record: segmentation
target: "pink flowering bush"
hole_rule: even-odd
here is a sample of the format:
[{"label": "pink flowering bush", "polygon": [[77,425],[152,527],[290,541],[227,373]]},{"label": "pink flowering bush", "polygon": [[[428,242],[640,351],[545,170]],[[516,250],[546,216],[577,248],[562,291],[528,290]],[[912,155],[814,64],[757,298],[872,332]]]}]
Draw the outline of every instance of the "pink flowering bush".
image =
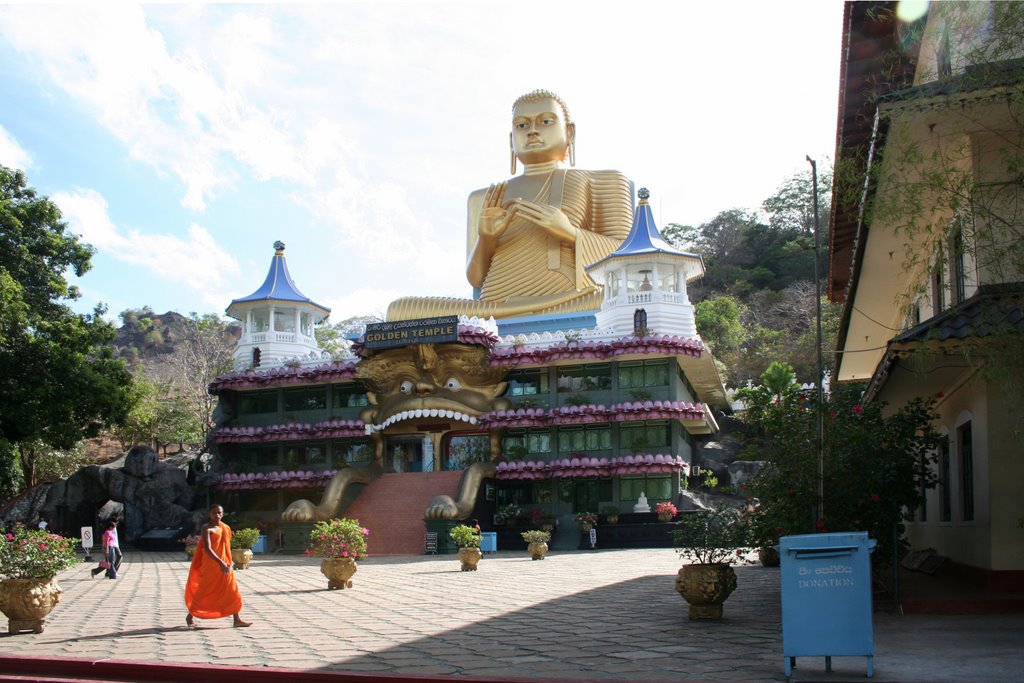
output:
[{"label": "pink flowering bush", "polygon": [[367,538],[369,534],[369,530],[359,524],[358,520],[345,518],[317,522],[310,533],[310,544],[305,552],[307,556],[312,556],[328,558],[349,558],[356,560],[366,557],[367,553]]},{"label": "pink flowering bush", "polygon": [[660,502],[655,505],[655,512],[659,514],[668,514],[674,517],[678,513],[678,509],[673,503],[669,502]]},{"label": "pink flowering bush", "polygon": [[31,530],[19,524],[12,533],[3,534],[0,546],[0,575],[12,579],[51,579],[58,573],[75,565],[79,561],[76,551],[76,540],[62,537],[43,530]]}]

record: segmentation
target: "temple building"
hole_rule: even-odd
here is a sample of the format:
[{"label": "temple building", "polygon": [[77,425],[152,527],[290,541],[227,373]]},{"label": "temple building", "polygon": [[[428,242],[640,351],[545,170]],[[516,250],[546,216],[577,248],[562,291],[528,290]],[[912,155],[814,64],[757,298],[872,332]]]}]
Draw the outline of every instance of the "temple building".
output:
[{"label": "temple building", "polygon": [[[221,420],[213,436],[221,469],[217,498],[237,514],[280,524],[276,541],[286,551],[301,552],[315,520],[353,516],[371,530],[371,554],[449,552],[447,530],[461,521],[476,520],[487,531],[496,531],[499,549],[525,547],[518,530],[546,525],[554,529],[553,549],[582,547],[575,514],[600,513],[596,547],[668,546],[670,525],[656,521],[653,509],[657,502],[681,503],[697,440],[718,431],[714,412],[729,407],[716,364],[697,334],[687,286],[703,275],[703,259],[667,244],[656,227],[645,189],[634,207],[629,183],[617,173],[558,168],[571,155],[575,128],[561,99],[539,90],[520,98],[514,107],[514,155],[527,166],[524,174],[470,199],[468,275],[477,299],[409,298],[393,302],[386,322],[370,324],[345,358],[325,359],[309,329],[330,312],[297,292],[278,242],[266,283],[252,295],[232,302],[227,312],[245,323],[234,370],[210,385],[219,400]],[[602,524],[618,511],[619,524]]]}]

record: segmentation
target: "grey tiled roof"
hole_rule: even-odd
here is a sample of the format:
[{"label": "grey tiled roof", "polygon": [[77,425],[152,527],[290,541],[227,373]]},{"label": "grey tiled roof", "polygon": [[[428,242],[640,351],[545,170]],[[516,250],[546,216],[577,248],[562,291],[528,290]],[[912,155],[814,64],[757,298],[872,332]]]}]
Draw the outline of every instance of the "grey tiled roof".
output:
[{"label": "grey tiled roof", "polygon": [[902,333],[891,341],[891,348],[903,349],[923,343],[927,344],[960,342],[973,338],[987,337],[995,334],[1024,333],[1024,283],[982,286],[976,294],[954,307]]}]

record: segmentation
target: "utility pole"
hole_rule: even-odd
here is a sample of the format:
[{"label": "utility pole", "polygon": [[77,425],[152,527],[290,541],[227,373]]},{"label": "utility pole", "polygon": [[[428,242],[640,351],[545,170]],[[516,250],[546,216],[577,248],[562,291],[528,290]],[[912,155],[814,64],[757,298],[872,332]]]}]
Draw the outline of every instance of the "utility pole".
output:
[{"label": "utility pole", "polygon": [[819,213],[816,162],[807,155],[806,159],[810,163],[812,171],[812,184],[814,216],[814,269],[816,312],[816,329],[817,375],[815,384],[816,390],[816,445],[818,465],[818,507],[817,512],[818,520],[824,520],[824,466],[823,443],[823,370],[822,331],[820,256]]}]

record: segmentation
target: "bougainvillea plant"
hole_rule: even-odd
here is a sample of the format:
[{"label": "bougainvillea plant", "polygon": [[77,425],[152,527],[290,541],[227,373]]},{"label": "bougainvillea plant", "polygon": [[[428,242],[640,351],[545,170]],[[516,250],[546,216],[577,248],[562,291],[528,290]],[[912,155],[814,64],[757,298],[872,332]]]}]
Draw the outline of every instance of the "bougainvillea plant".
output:
[{"label": "bougainvillea plant", "polygon": [[327,558],[349,558],[356,560],[366,557],[367,553],[367,538],[369,534],[369,530],[361,525],[356,519],[341,518],[317,522],[310,533],[309,540],[310,544],[306,551],[306,555]]},{"label": "bougainvillea plant", "polygon": [[60,572],[77,564],[79,560],[76,551],[76,540],[49,533],[43,530],[31,530],[19,524],[13,531],[3,534],[0,546],[0,575],[12,579],[51,579]]}]

